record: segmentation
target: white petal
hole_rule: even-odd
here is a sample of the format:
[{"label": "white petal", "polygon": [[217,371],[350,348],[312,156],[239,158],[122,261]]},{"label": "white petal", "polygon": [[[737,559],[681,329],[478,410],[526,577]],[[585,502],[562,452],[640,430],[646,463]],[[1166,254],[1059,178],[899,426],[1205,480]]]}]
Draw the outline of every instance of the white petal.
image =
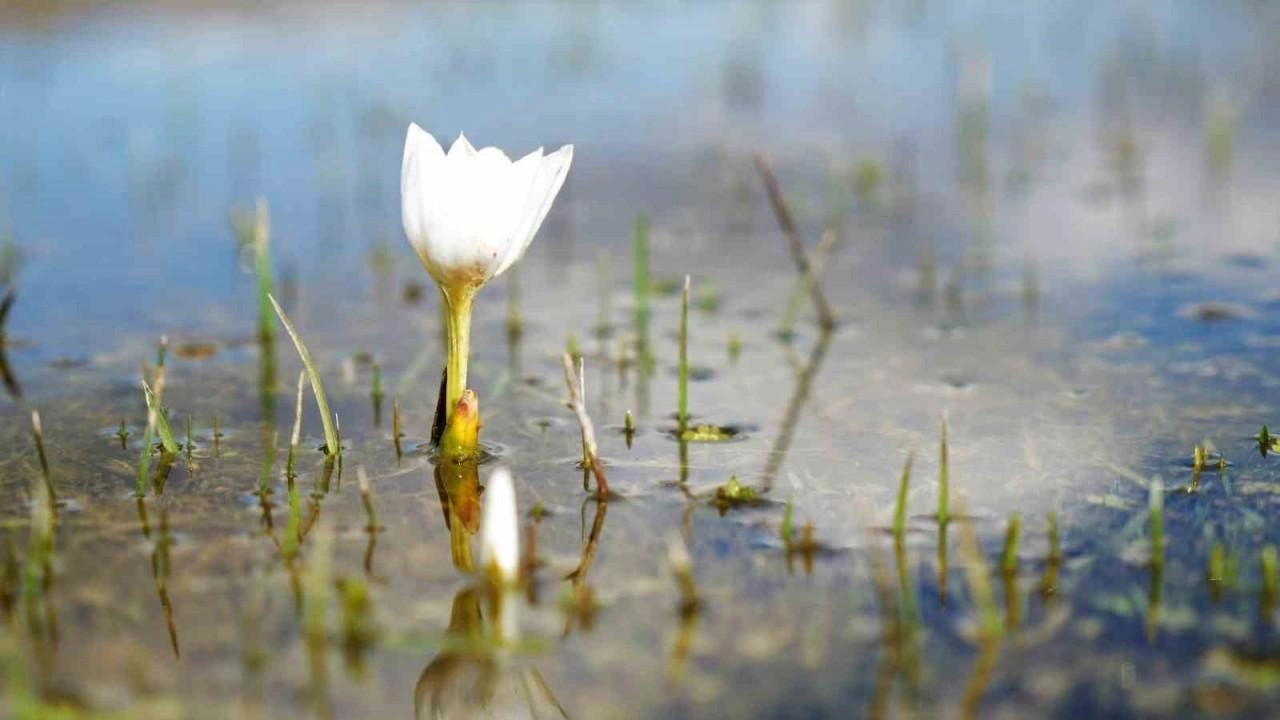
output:
[{"label": "white petal", "polygon": [[411,123],[407,131],[402,164],[401,192],[402,196],[402,220],[406,236],[416,248],[426,243],[425,230],[428,206],[422,202],[421,184],[425,174],[429,174],[445,156],[438,142],[428,133],[417,125]]},{"label": "white petal", "polygon": [[565,145],[555,152],[541,159],[533,178],[525,192],[523,205],[517,222],[512,231],[507,252],[493,276],[499,275],[521,258],[543,221],[566,178],[572,161],[573,145]]},{"label": "white petal", "polygon": [[517,578],[519,559],[519,533],[516,501],[511,474],[506,468],[498,468],[491,473],[485,491],[481,526],[483,567],[494,572],[505,582],[512,582]]},{"label": "white petal", "polygon": [[468,157],[474,154],[475,150],[465,137],[465,134],[461,133],[451,146],[448,153],[451,158],[456,154],[464,157]]}]

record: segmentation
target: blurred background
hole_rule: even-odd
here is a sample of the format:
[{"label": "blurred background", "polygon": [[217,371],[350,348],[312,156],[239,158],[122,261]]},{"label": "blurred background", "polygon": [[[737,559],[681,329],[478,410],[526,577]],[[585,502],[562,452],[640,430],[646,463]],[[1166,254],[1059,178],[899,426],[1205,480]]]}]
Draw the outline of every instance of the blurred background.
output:
[{"label": "blurred background", "polygon": [[[326,374],[353,463],[369,466],[387,531],[366,535],[352,482],[307,498],[337,530],[335,571],[366,579],[382,638],[369,646],[371,673],[333,674],[334,705],[349,716],[405,716],[448,653],[443,640],[471,598],[455,568],[426,453],[391,454],[385,408],[370,401],[376,371],[404,412],[407,448],[426,437],[440,362],[435,290],[402,236],[399,182],[405,127],[415,121],[448,145],[458,134],[516,155],[573,142],[574,168],[527,257],[478,301],[474,370],[489,437],[515,471],[522,507],[546,503],[538,545],[558,566],[578,562],[591,510],[577,482],[578,434],[561,404],[560,351],[582,340],[610,478],[630,499],[614,506],[592,575],[604,620],[594,628],[571,615],[561,573],[526,611],[542,673],[573,716],[813,717],[890,707],[900,668],[884,654],[877,600],[882,532],[908,451],[920,450],[907,555],[897,556],[901,595],[919,600],[925,679],[903,695],[923,717],[996,706],[1006,715],[1177,716],[1202,711],[1265,715],[1280,685],[1271,606],[1256,607],[1258,551],[1280,541],[1280,494],[1252,433],[1274,416],[1280,177],[1280,7],[1269,1],[827,0],[708,2],[120,2],[0,2],[0,289],[17,288],[0,351],[25,393],[0,407],[0,457],[9,529],[26,527],[31,460],[28,409],[40,405],[68,510],[59,517],[57,589],[48,594],[63,620],[63,646],[45,657],[36,637],[15,655],[46,694],[143,717],[226,716],[234,702],[270,717],[296,714],[318,673],[309,667],[267,499],[293,413],[294,350],[283,338],[255,343],[256,286],[243,229],[259,199],[269,202],[275,286]],[[1026,521],[1021,574],[1003,591],[1015,660],[986,668],[971,643],[972,593],[956,568],[947,587],[947,526],[933,522],[939,421],[951,418],[953,471],[990,556],[1015,512]],[[199,453],[176,465],[167,495],[134,499],[132,469],[146,415],[136,381],[162,333],[174,342],[168,405],[193,426]],[[836,231],[823,282],[841,318],[840,331],[819,338],[751,160],[768,155],[811,249],[825,228]],[[743,429],[732,444],[675,443],[663,430],[673,401],[679,280],[694,275],[694,412]],[[641,213],[652,219],[656,372],[640,373],[631,353],[631,228]],[[1190,484],[1192,449],[1229,455],[1200,493],[1170,491],[1168,583],[1149,578],[1148,477]],[[711,609],[694,623],[675,614],[665,540],[685,534]],[[824,545],[805,567],[777,539],[785,499]],[[1209,599],[1205,567],[1226,542],[1241,560],[1237,595]],[[1063,583],[1040,597],[1048,511],[1062,513]],[[728,514],[706,501],[732,476],[779,492]],[[157,573],[158,512],[175,534],[171,579]],[[642,430],[633,446],[615,427],[632,407]],[[524,336],[507,332],[507,302],[523,317]],[[304,443],[318,444],[318,422],[307,404]],[[279,663],[253,666],[259,636]],[[992,691],[969,692],[968,665]],[[788,296],[801,299],[783,333]]]}]

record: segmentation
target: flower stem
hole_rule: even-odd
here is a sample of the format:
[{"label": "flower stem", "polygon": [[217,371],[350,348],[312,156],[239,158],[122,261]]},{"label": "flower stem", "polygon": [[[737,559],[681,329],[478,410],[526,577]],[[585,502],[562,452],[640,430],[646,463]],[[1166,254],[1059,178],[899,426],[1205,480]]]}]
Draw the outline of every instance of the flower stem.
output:
[{"label": "flower stem", "polygon": [[467,386],[467,374],[470,346],[471,312],[475,292],[473,288],[466,287],[450,291],[442,288],[442,294],[446,308],[448,353],[447,366],[446,417],[451,417]]}]

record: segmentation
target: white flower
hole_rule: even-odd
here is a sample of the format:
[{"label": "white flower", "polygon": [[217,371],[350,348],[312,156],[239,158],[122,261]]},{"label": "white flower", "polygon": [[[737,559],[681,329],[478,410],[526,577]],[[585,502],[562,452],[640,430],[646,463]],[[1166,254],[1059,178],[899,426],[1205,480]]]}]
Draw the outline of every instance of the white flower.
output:
[{"label": "white flower", "polygon": [[437,140],[416,124],[409,125],[402,164],[402,217],[405,233],[429,273],[446,292],[472,290],[505,271],[522,256],[543,221],[565,179],[572,160],[573,146],[567,145],[544,157],[542,147],[513,163],[502,150],[489,146],[476,151],[462,134],[445,154]]},{"label": "white flower", "polygon": [[481,552],[483,567],[495,578],[505,583],[513,582],[518,577],[519,563],[519,530],[516,501],[511,474],[506,468],[497,468],[490,476],[485,489],[481,525]]}]

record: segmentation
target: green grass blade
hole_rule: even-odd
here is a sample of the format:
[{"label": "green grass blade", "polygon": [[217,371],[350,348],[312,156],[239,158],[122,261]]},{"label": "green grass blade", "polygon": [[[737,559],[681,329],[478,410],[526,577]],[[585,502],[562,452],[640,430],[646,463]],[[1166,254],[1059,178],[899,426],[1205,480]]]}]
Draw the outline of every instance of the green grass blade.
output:
[{"label": "green grass blade", "polygon": [[688,312],[690,288],[690,277],[686,275],[684,281],[682,293],[680,329],[679,334],[679,357],[678,400],[677,420],[682,434],[689,420],[688,403],[688,377],[689,373],[688,356]]},{"label": "green grass blade", "polygon": [[906,462],[900,480],[893,525],[893,535],[896,543],[902,544],[904,538],[908,492],[914,457],[914,453],[910,453]]},{"label": "green grass blade", "polygon": [[166,453],[177,454],[181,449],[174,436],[166,415],[155,393],[147,382],[143,381],[142,385],[149,413],[155,413],[155,429],[159,436],[163,447]]},{"label": "green grass blade", "polygon": [[326,450],[330,456],[338,456],[342,452],[321,378],[308,350],[289,319],[273,295],[268,294],[268,298],[293,342],[307,372],[322,420],[326,442]]}]

